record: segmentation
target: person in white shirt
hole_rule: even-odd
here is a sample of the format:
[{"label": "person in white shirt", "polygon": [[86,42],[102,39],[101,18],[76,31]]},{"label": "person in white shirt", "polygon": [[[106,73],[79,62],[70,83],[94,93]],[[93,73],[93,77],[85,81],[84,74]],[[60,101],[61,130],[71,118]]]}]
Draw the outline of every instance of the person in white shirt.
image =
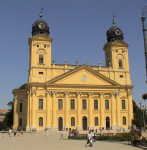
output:
[{"label": "person in white shirt", "polygon": [[90,130],[87,136],[87,141],[85,147],[87,147],[87,144],[91,143],[90,142],[91,137]]},{"label": "person in white shirt", "polygon": [[60,139],[64,139],[63,134],[64,134],[63,129],[62,129],[61,133],[60,131],[61,137]]}]

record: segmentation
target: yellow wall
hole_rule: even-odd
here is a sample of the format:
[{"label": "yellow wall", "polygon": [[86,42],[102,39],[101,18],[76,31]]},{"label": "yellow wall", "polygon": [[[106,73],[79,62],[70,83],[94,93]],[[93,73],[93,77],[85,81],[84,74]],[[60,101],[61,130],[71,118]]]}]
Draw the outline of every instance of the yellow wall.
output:
[{"label": "yellow wall", "polygon": [[[105,67],[97,66],[73,65],[69,65],[65,64],[61,65],[51,64],[51,53],[52,39],[44,35],[37,35],[29,39],[30,51],[30,58],[29,75],[28,84],[27,82],[24,89],[17,88],[13,90],[14,98],[14,121],[13,128],[24,129],[28,131],[31,130],[45,130],[47,127],[51,130],[59,130],[58,125],[58,118],[61,117],[63,118],[63,129],[69,128],[73,129],[83,130],[82,118],[85,116],[87,117],[87,130],[94,129],[98,129],[102,128],[106,129],[106,117],[108,116],[110,119],[110,129],[125,128],[131,128],[131,121],[133,117],[132,94],[132,90],[133,86],[131,85],[129,65],[128,52],[128,45],[121,41],[112,43],[108,43],[104,46],[106,65]],[[63,105],[63,109],[58,111],[58,99],[62,99]],[[70,109],[70,102],[71,98],[75,100],[75,109],[73,110]],[[82,105],[82,100],[86,100],[87,107],[86,110],[83,110]],[[119,68],[118,60],[122,56],[123,68]],[[39,99],[43,99],[43,109],[39,109]],[[94,110],[94,100],[98,100],[98,110]],[[109,110],[105,110],[105,100],[109,100]],[[43,55],[43,64],[39,64],[39,54]],[[39,117],[43,117],[43,126],[39,126]],[[75,117],[75,126],[71,126],[71,117]],[[19,103],[22,103],[23,111],[19,113]],[[122,110],[122,100],[125,100],[125,104],[126,108]],[[95,117],[98,117],[98,126],[95,126]],[[123,116],[127,117],[126,118],[126,125],[123,125]],[[86,77],[86,81],[81,80],[84,75]],[[22,120],[22,125],[21,127],[19,121],[20,117]],[[108,66],[108,61],[110,61],[110,66]],[[39,72],[43,72],[43,74],[39,74]],[[121,74],[124,77],[120,77]]]}]

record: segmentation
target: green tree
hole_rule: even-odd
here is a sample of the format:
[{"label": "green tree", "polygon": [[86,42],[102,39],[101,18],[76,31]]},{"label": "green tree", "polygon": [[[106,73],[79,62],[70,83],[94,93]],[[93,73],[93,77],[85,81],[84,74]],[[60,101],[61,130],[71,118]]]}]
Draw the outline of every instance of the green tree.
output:
[{"label": "green tree", "polygon": [[9,103],[7,104],[10,108],[8,113],[5,114],[5,118],[4,118],[3,122],[6,126],[11,127],[13,124],[13,101],[9,101],[11,102],[7,102]]},{"label": "green tree", "polygon": [[[137,126],[135,127],[141,127],[141,119],[142,109],[140,112],[140,108],[137,106],[135,101],[133,99],[133,107],[134,119],[132,120],[132,124],[135,125]],[[142,124],[143,126],[143,121]],[[141,114],[140,115],[140,113],[141,113]],[[145,116],[146,118],[146,115]]]}]

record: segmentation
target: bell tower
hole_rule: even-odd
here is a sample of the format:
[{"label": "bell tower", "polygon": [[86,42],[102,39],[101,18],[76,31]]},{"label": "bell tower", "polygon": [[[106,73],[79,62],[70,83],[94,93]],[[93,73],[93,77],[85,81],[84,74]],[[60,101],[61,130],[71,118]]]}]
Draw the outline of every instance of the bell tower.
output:
[{"label": "bell tower", "polygon": [[[111,76],[112,79],[117,81],[118,82],[122,84],[131,84],[130,75],[129,65],[128,48],[129,45],[123,41],[124,37],[123,38],[123,33],[121,29],[119,27],[115,26],[116,21],[115,23],[114,17],[112,22],[113,24],[113,25],[106,33],[107,38],[107,42],[104,46],[103,50],[105,51],[105,61],[106,67],[112,68],[110,69],[115,71],[113,77]],[[124,79],[124,81],[126,80],[128,82],[122,82]]]},{"label": "bell tower", "polygon": [[42,11],[40,14],[40,19],[35,22],[32,26],[32,37],[29,38],[29,42],[28,43],[30,47],[29,48],[30,52],[29,69],[29,77],[28,82],[44,82],[48,81],[47,77],[52,75],[49,69],[51,66],[51,54],[52,40],[54,40],[49,37],[49,26],[46,21],[42,19]]}]

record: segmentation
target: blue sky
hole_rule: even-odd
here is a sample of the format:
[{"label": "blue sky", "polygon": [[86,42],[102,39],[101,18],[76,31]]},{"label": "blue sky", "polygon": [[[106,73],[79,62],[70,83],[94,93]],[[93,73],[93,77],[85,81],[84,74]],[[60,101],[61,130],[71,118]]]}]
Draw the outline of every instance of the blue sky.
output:
[{"label": "blue sky", "polygon": [[[50,37],[53,38],[52,47],[52,59],[55,59],[55,63],[59,64],[63,64],[65,59],[67,60],[67,64],[76,64],[76,60],[78,60],[80,65],[85,64],[90,60],[90,65],[98,65],[99,60],[102,66],[105,66],[105,61],[103,47],[107,41],[106,32],[112,25],[113,13],[115,14],[116,26],[120,27],[124,34],[124,41],[129,44],[129,54],[130,68],[132,84],[134,85],[133,92],[134,93],[133,98],[138,105],[141,99],[142,93],[147,93],[144,48],[141,17],[142,15],[142,8],[147,5],[147,0],[73,0],[27,0],[23,1],[15,0],[0,0],[0,16],[1,20],[0,27],[0,51],[1,55],[0,64],[0,77],[1,81],[0,92],[0,109],[8,109],[7,103],[13,99],[12,90],[28,81],[29,57],[29,52],[28,39],[31,35],[32,25],[35,21],[39,19],[39,15],[42,5],[44,9],[43,12],[43,19],[50,25]],[[143,106],[147,104],[147,102],[142,101]]]}]

